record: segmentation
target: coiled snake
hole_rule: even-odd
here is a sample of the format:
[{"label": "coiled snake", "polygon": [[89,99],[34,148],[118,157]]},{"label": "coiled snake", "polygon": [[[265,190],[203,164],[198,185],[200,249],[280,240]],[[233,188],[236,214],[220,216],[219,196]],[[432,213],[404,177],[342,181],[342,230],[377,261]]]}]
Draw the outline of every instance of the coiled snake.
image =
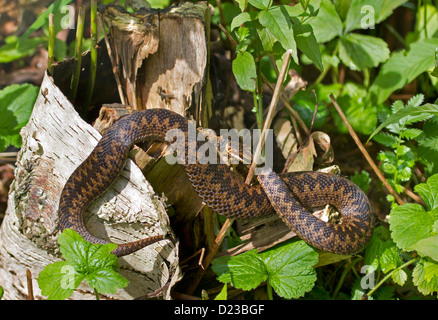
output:
[{"label": "coiled snake", "polygon": [[[229,218],[254,218],[276,212],[286,224],[306,242],[319,249],[340,254],[352,254],[364,248],[373,233],[374,217],[367,198],[360,188],[347,179],[333,175],[317,172],[296,172],[280,177],[268,168],[264,175],[258,175],[259,185],[249,186],[232,174],[225,164],[186,164],[185,168],[190,181],[201,198],[211,209]],[[97,196],[105,191],[118,176],[127,160],[128,154],[133,144],[149,139],[164,142],[168,129],[179,129],[187,135],[188,124],[185,118],[171,111],[163,109],[150,109],[133,113],[118,120],[103,136],[89,156],[73,173],[67,181],[60,198],[59,211],[59,221],[60,229],[70,228],[81,234],[84,239],[93,243],[108,243],[88,233],[82,218],[86,208]],[[329,204],[335,206],[342,214],[341,222],[337,224],[324,222],[311,214],[308,208],[323,206]],[[164,236],[156,236],[119,245],[112,253],[118,256],[127,255],[157,241],[162,240]]]}]

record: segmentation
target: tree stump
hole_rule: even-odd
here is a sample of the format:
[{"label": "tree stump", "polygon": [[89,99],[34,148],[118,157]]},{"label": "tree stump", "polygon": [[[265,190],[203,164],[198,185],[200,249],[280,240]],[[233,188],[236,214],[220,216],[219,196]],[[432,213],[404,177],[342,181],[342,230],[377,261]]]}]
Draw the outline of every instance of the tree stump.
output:
[{"label": "tree stump", "polygon": [[[81,118],[74,108],[81,110],[81,94],[86,91],[81,80],[75,107],[66,97],[66,84],[57,84],[57,79],[68,79],[72,69],[59,67],[54,69],[54,78],[46,74],[29,123],[22,131],[23,144],[18,157],[15,179],[11,187],[8,202],[8,208],[0,230],[0,284],[4,289],[4,299],[25,299],[27,295],[26,269],[30,270],[35,279],[46,265],[60,259],[57,238],[59,234],[57,212],[60,194],[67,179],[76,167],[83,161],[100,139],[100,134]],[[205,96],[207,79],[208,50],[205,18],[209,7],[205,4],[187,4],[161,11],[150,10],[137,12],[129,17],[136,17],[141,32],[131,32],[135,39],[128,37],[121,21],[128,15],[119,8],[109,7],[103,9],[104,20],[110,27],[111,56],[118,86],[105,88],[98,84],[97,94],[102,100],[93,99],[93,105],[117,101],[107,101],[104,92],[120,92],[121,102],[128,102],[134,110],[149,108],[168,108],[185,116],[189,107],[199,115],[207,100]],[[167,239],[142,249],[133,254],[120,258],[120,273],[131,282],[128,286],[102,298],[123,299],[158,297],[169,299],[171,287],[182,277],[179,265],[178,243],[174,239],[164,205],[135,163],[129,159],[123,172],[108,190],[97,198],[88,208],[85,217],[86,226],[91,233],[98,237],[120,243],[160,234],[168,235]],[[82,284],[73,294],[72,299],[94,299],[94,293],[88,285]],[[36,281],[33,281],[34,296],[38,299],[43,299]],[[82,65],[81,78],[87,78],[88,72],[87,65]],[[202,208],[202,203],[197,198],[196,213]],[[96,80],[104,83],[106,78],[99,79],[99,68]],[[137,158],[138,149],[132,152]],[[89,114],[97,114],[91,110]]]}]

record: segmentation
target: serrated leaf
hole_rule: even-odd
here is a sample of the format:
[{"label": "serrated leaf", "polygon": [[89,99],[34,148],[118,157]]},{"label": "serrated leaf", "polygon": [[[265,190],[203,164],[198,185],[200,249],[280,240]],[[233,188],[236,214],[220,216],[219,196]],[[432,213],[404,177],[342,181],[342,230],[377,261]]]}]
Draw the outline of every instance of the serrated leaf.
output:
[{"label": "serrated leaf", "polygon": [[416,285],[418,290],[423,294],[428,295],[438,291],[438,275],[436,272],[436,263],[426,261],[422,259],[417,264],[413,270],[412,275],[414,285]]},{"label": "serrated leaf", "polygon": [[427,179],[426,183],[422,183],[418,184],[414,187],[414,191],[418,193],[425,202],[429,209],[429,210],[433,210],[438,207],[438,174],[435,174]]},{"label": "serrated leaf", "polygon": [[418,137],[418,136],[422,134],[422,130],[414,128],[410,128],[403,130],[403,132],[401,134],[402,138],[410,139],[414,139]]},{"label": "serrated leaf", "polygon": [[402,269],[395,269],[391,275],[392,279],[395,283],[401,285],[399,286],[403,286],[405,283],[407,279],[407,275],[405,271]]},{"label": "serrated leaf", "polygon": [[49,299],[64,299],[70,296],[83,280],[87,281],[91,287],[102,293],[113,293],[119,288],[124,287],[130,282],[115,271],[119,268],[117,257],[110,253],[118,246],[115,244],[92,244],[84,240],[76,231],[69,229],[65,229],[58,238],[61,252],[65,261],[56,262],[52,264],[47,265],[43,271],[38,275],[38,282],[42,290],[43,294],[49,296]]},{"label": "serrated leaf", "polygon": [[355,173],[354,175],[350,177],[351,181],[361,188],[366,194],[368,190],[371,182],[371,177],[370,179],[369,173],[364,170],[363,169],[360,173],[356,172]]},{"label": "serrated leaf", "polygon": [[235,287],[244,290],[250,290],[256,288],[259,284],[267,279],[268,275],[263,261],[258,257],[256,248],[239,255],[231,257],[224,257],[213,260],[212,264],[212,268],[218,276],[218,280],[224,283],[230,283]]},{"label": "serrated leaf", "polygon": [[78,273],[74,267],[68,261],[60,261],[47,265],[39,274],[37,279],[39,287],[41,290],[42,295],[47,296],[48,300],[63,300],[71,296],[72,292],[78,287],[85,277],[83,274]]},{"label": "serrated leaf", "polygon": [[421,254],[423,256],[427,256],[431,258],[437,262],[438,264],[438,235],[436,235],[423,239],[419,240],[418,242],[410,246],[410,249],[414,250]]},{"label": "serrated leaf", "polygon": [[433,225],[438,218],[438,210],[426,212],[422,206],[418,204],[407,203],[396,207],[391,210],[389,221],[392,238],[399,248],[407,251],[414,244],[420,240],[428,237],[432,235]]},{"label": "serrated leaf", "polygon": [[90,287],[97,290],[100,293],[115,293],[118,288],[122,288],[126,287],[130,282],[111,268],[100,268],[86,275],[86,280]]},{"label": "serrated leaf", "polygon": [[385,127],[386,127],[390,124],[398,122],[401,119],[407,116],[411,116],[420,115],[420,114],[425,117],[430,117],[438,114],[438,105],[432,104],[426,104],[421,106],[415,107],[417,106],[411,107],[406,107],[391,115],[370,135],[368,141],[372,139],[377,133]]},{"label": "serrated leaf", "polygon": [[352,70],[363,70],[369,68],[376,67],[381,63],[387,60],[389,57],[390,52],[386,43],[386,42],[379,38],[371,36],[353,33],[351,34],[347,34],[341,37],[339,52],[339,57],[344,64]]},{"label": "serrated leaf", "polygon": [[398,138],[395,136],[389,133],[385,132],[381,132],[376,135],[373,138],[375,141],[388,147],[394,147],[398,142]]},{"label": "serrated leaf", "polygon": [[278,295],[288,299],[295,298],[299,298],[312,289],[316,280],[316,273],[313,267],[318,261],[318,253],[303,241],[296,241],[262,253],[261,256],[266,265],[269,275],[269,282]]}]

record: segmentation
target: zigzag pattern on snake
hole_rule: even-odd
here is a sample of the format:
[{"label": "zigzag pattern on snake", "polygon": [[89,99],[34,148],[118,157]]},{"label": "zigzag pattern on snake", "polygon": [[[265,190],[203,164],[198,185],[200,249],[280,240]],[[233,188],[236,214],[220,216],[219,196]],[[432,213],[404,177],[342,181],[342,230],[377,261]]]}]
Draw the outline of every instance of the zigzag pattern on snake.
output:
[{"label": "zigzag pattern on snake", "polygon": [[[347,179],[334,175],[317,172],[296,172],[280,177],[271,170],[267,170],[264,175],[258,175],[259,185],[249,186],[233,174],[225,164],[186,164],[185,168],[190,181],[201,198],[211,209],[229,218],[247,219],[277,213],[288,226],[306,242],[319,249],[340,254],[350,254],[360,251],[368,242],[373,232],[374,218],[368,199],[360,188]],[[107,243],[107,241],[95,237],[86,229],[83,218],[84,213],[89,204],[99,195],[105,191],[118,176],[122,170],[132,146],[147,139],[164,142],[168,129],[180,129],[187,134],[188,126],[185,118],[171,111],[163,109],[150,109],[133,113],[118,120],[103,136],[86,160],[75,170],[67,181],[61,195],[59,207],[59,220],[60,230],[70,228],[81,234],[84,239],[93,243]],[[342,214],[341,224],[327,223],[315,217],[308,209],[323,206],[328,204],[335,206]],[[155,242],[162,240],[164,236],[157,236],[121,244],[112,252],[118,256],[127,255]]]}]

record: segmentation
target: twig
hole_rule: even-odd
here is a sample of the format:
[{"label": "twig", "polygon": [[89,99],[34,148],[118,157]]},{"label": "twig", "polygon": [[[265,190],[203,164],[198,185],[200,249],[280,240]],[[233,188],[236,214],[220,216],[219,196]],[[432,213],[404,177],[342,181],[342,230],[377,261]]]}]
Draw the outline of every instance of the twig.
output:
[{"label": "twig", "polygon": [[334,94],[330,94],[330,98],[332,101],[336,109],[347,128],[349,132],[356,144],[375,173],[379,178],[386,188],[391,195],[393,195],[396,200],[401,206],[405,203],[403,201],[388,182],[375,163],[365,148],[355,132],[351,126],[342,110],[333,95]]},{"label": "twig", "polygon": [[299,148],[298,149],[292,156],[288,157],[287,161],[285,165],[282,173],[285,173],[290,165],[299,153],[301,150],[307,143],[311,136],[312,132],[311,132],[316,118],[318,107],[318,103],[316,94],[315,90],[313,90],[316,100],[315,108],[311,124],[310,128],[307,134],[306,138],[303,143],[301,143]]},{"label": "twig", "polygon": [[110,59],[112,67],[112,69],[115,79],[121,103],[122,104],[126,105],[126,101],[125,98],[118,73],[117,72],[118,68],[117,63],[114,59],[110,45],[106,32],[104,23],[102,17],[100,13],[98,13],[99,24],[100,24],[105,41],[105,42],[107,49],[108,55]]},{"label": "twig", "polygon": [[215,240],[213,245],[206,256],[203,262],[203,267],[199,268],[197,273],[192,283],[187,289],[187,294],[193,294],[200,282],[206,270],[210,264],[216,254],[226,235],[234,220],[227,219],[223,225],[218,235]]},{"label": "twig", "polygon": [[218,23],[218,27],[220,28],[223,33],[224,31],[224,33],[230,42],[235,48],[236,46],[237,48],[238,44],[233,37],[232,37],[228,31],[222,24]]},{"label": "twig", "polygon": [[26,271],[27,282],[28,294],[28,300],[34,300],[33,288],[32,279],[32,274],[30,270],[28,268]]},{"label": "twig", "polygon": [[290,57],[292,53],[292,49],[286,50],[286,52],[280,72],[277,81],[271,101],[263,128],[251,165],[245,182],[249,184],[254,174],[255,168],[260,159],[263,145],[264,145],[267,134],[272,122],[276,105],[277,105],[280,95],[280,91],[285,76],[288,68]]}]

